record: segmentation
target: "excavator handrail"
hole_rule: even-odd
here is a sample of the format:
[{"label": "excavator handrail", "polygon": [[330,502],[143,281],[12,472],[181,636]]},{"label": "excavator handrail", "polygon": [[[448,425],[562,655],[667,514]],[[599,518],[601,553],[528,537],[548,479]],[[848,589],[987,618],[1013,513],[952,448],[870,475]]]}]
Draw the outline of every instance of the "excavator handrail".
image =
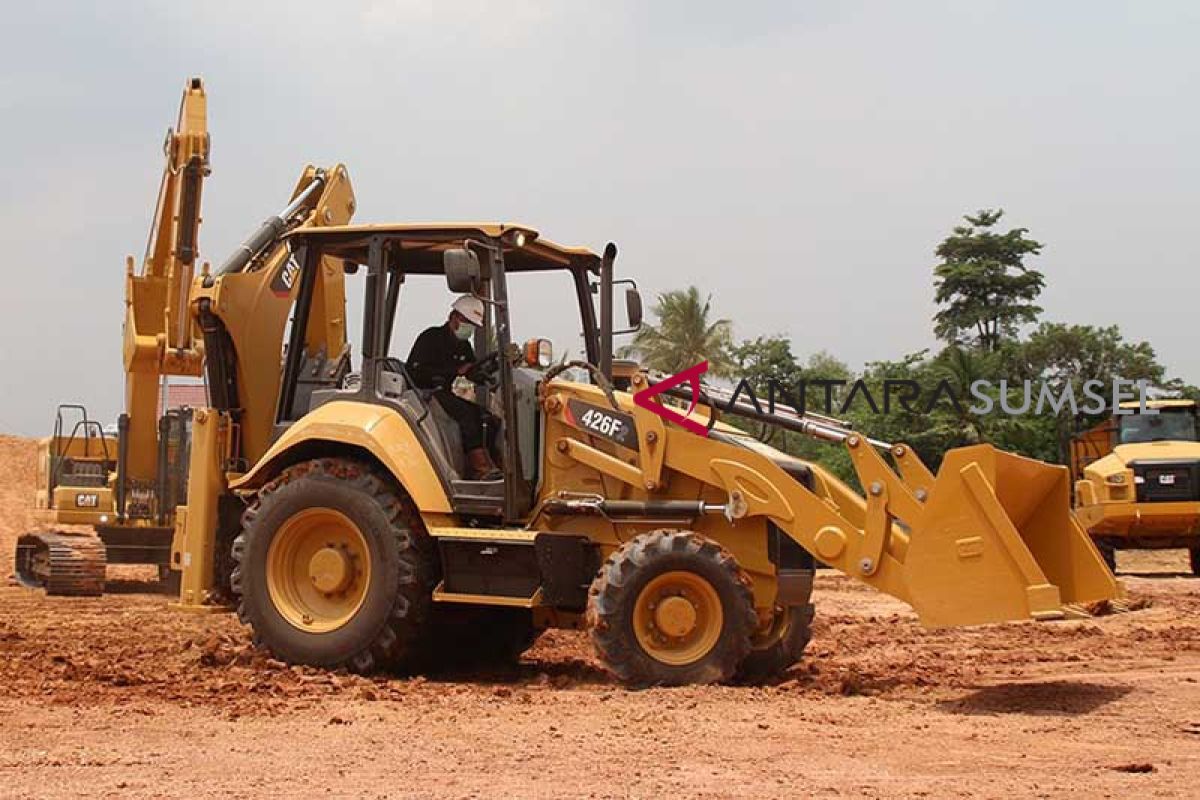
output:
[{"label": "excavator handrail", "polygon": [[[53,465],[50,477],[50,489],[56,488],[60,476],[64,454],[70,453],[71,446],[82,428],[84,438],[84,456],[90,456],[90,445],[93,435],[100,439],[101,451],[106,463],[110,460],[105,436],[99,421],[90,419],[86,407],[81,404],[59,404],[56,410],[56,418],[52,440],[53,446]],[[63,409],[78,410],[83,417],[75,423],[65,445],[61,444],[64,419],[63,421]]]}]

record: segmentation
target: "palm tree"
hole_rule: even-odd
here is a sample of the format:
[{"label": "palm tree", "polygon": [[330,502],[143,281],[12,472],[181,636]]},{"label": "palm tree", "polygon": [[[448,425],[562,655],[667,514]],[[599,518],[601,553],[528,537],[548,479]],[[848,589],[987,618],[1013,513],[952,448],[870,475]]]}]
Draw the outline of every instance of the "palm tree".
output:
[{"label": "palm tree", "polygon": [[690,286],[685,289],[668,291],[659,295],[653,310],[659,324],[644,323],[631,344],[622,349],[622,355],[636,356],[646,368],[671,373],[678,372],[702,361],[709,361],[709,372],[716,376],[726,376],[732,374],[734,362],[730,352],[732,344],[732,323],[726,319],[710,320],[711,295],[702,300],[698,287]]}]

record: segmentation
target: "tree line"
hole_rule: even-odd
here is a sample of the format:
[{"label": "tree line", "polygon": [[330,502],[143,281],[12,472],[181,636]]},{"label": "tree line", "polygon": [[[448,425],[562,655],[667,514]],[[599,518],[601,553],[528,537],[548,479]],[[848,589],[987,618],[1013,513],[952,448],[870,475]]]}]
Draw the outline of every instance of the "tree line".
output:
[{"label": "tree line", "polygon": [[[966,216],[934,250],[933,285],[937,311],[931,322],[939,346],[889,360],[870,362],[857,372],[831,352],[795,353],[788,337],[776,335],[737,340],[731,320],[714,317],[711,300],[694,285],[661,293],[652,308],[653,322],[647,322],[624,351],[650,369],[672,374],[706,359],[713,377],[746,381],[756,388],[773,382],[814,410],[823,409],[830,381],[843,381],[839,403],[854,386],[878,400],[907,381],[969,399],[973,382],[1006,380],[1008,394],[1023,393],[1024,381],[1040,382],[1059,396],[1069,387],[1076,397],[1083,397],[1084,381],[1143,380],[1165,392],[1190,397],[1200,396],[1195,388],[1167,375],[1149,342],[1127,342],[1118,325],[1096,326],[1044,320],[1038,299],[1046,284],[1045,275],[1026,262],[1044,249],[1023,227],[1000,230],[1004,211],[987,209]],[[842,417],[869,436],[887,441],[905,441],[914,447],[927,464],[936,467],[947,449],[982,442],[1046,461],[1065,463],[1071,435],[1102,420],[1106,413],[1074,416],[1068,406],[1040,414],[972,414],[964,403],[938,402],[931,407],[893,408],[888,415],[874,414],[865,402],[852,402]],[[788,453],[824,464],[844,478],[854,478],[845,450],[781,430],[763,430],[755,423],[728,419]],[[1020,408],[1024,397],[1012,397],[1001,398]]]}]

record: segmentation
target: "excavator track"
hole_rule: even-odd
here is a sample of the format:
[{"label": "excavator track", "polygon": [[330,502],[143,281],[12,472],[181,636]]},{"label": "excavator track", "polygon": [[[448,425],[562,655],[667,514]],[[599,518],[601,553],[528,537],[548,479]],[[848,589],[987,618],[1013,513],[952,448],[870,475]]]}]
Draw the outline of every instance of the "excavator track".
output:
[{"label": "excavator track", "polygon": [[31,588],[43,588],[48,595],[73,596],[100,596],[104,590],[106,567],[106,552],[104,543],[94,535],[59,532],[25,534],[18,539],[16,551],[15,573],[18,583]]}]

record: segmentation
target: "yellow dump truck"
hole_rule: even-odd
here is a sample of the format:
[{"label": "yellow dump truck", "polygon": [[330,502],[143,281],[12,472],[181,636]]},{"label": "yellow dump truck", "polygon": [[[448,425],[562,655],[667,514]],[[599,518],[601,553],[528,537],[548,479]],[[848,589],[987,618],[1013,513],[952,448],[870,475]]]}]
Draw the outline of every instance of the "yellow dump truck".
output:
[{"label": "yellow dump truck", "polygon": [[1197,439],[1196,402],[1185,399],[1162,399],[1148,401],[1143,411],[1137,402],[1122,403],[1118,414],[1073,439],[1071,447],[1071,467],[1074,479],[1076,513],[1100,549],[1111,569],[1115,569],[1115,550],[1188,548],[1192,572],[1200,576],[1200,443]]}]

